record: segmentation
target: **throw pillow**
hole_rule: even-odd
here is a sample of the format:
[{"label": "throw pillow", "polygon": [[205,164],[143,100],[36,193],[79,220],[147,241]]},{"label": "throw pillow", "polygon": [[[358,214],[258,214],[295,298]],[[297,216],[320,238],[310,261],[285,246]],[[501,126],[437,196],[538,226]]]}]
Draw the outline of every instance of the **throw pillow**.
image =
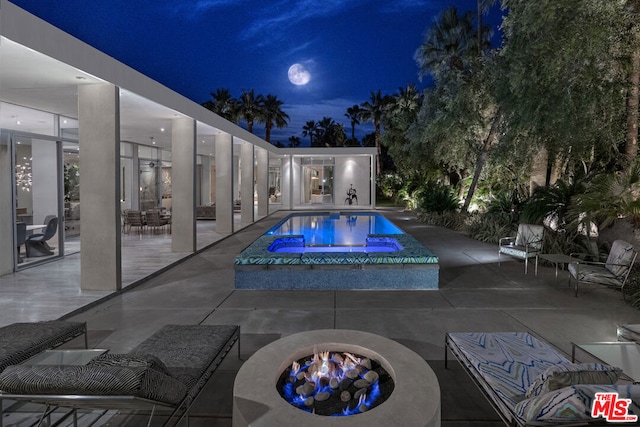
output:
[{"label": "throw pillow", "polygon": [[116,354],[106,353],[91,360],[88,365],[97,366],[112,366],[149,368],[168,376],[172,376],[163,362],[155,356],[147,354]]},{"label": "throw pillow", "polygon": [[603,384],[608,385],[615,384],[622,370],[608,365],[595,363],[575,364],[572,363],[555,365],[548,368],[535,379],[529,386],[525,395],[527,399],[532,397],[539,396],[548,392],[576,384]]}]

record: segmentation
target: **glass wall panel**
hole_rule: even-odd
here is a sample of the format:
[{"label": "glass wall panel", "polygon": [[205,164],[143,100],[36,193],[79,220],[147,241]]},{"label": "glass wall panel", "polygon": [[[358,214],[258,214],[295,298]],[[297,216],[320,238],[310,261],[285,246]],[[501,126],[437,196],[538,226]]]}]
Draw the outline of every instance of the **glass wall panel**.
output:
[{"label": "glass wall panel", "polygon": [[79,144],[67,142],[63,144],[63,177],[64,199],[64,220],[65,254],[73,253],[80,250],[80,205],[80,161]]},{"label": "glass wall panel", "polygon": [[63,233],[62,229],[64,222],[60,216],[62,163],[61,165],[60,143],[56,141],[15,134],[12,139],[15,144],[15,170],[16,214],[17,227],[24,227],[26,234],[24,241],[18,241],[19,268],[29,264],[63,255]]}]

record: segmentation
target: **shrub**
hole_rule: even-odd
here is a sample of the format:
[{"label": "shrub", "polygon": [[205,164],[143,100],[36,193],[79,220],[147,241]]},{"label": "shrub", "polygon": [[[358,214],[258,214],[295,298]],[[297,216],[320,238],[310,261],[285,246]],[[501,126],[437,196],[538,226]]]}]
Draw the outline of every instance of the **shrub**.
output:
[{"label": "shrub", "polygon": [[419,208],[424,212],[435,212],[439,213],[448,212],[454,212],[458,210],[459,206],[459,201],[457,197],[454,193],[451,187],[433,182],[429,182],[423,186],[418,196]]}]

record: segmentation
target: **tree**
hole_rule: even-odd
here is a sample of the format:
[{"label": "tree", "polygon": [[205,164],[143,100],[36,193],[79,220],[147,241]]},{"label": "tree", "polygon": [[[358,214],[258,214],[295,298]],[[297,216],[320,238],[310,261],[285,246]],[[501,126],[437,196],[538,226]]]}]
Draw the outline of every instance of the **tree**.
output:
[{"label": "tree", "polygon": [[360,120],[362,116],[362,110],[358,104],[351,106],[347,109],[347,113],[345,115],[350,121],[352,133],[351,131],[351,139],[356,142],[355,133],[355,125],[360,124]]},{"label": "tree", "polygon": [[640,4],[640,0],[627,0],[631,17],[630,32],[631,50],[630,54],[629,85],[627,100],[627,121],[626,144],[625,152],[629,162],[633,162],[637,158],[638,152],[638,131],[640,100]]},{"label": "tree", "polygon": [[539,0],[534,2],[523,0],[504,0],[503,5],[510,11],[503,23],[505,42],[498,59],[498,70],[495,74],[496,97],[504,112],[507,121],[502,138],[503,153],[527,153],[531,156],[542,148],[546,149],[552,163],[563,160],[569,174],[579,164],[591,165],[587,169],[610,167],[623,162],[625,119],[625,95],[628,83],[624,53],[629,51],[629,16],[625,13],[623,2],[605,2],[594,0]]},{"label": "tree", "polygon": [[292,148],[299,147],[301,143],[301,141],[299,137],[295,136],[290,136],[289,139],[289,147]]},{"label": "tree", "polygon": [[431,74],[437,79],[443,74],[451,70],[462,71],[469,68],[469,61],[476,56],[477,48],[475,41],[475,31],[473,25],[473,14],[467,11],[463,16],[458,16],[457,8],[451,7],[441,13],[426,33],[423,42],[415,52],[414,57],[420,69],[419,73],[420,77]]},{"label": "tree", "polygon": [[412,156],[406,150],[409,142],[406,136],[407,132],[410,127],[417,119],[420,108],[422,104],[422,96],[419,94],[415,85],[409,85],[405,88],[400,87],[398,93],[391,96],[383,118],[383,125],[385,130],[380,139],[381,145],[388,148],[387,152],[393,158],[393,162],[396,166],[400,166],[401,170],[411,166],[411,161],[409,160]]},{"label": "tree", "polygon": [[366,101],[360,104],[363,110],[362,115],[363,120],[372,122],[374,124],[375,132],[375,146],[377,151],[376,162],[376,169],[378,176],[381,172],[381,168],[380,157],[381,153],[379,140],[381,131],[381,122],[386,103],[390,100],[388,96],[382,96],[380,89],[376,92],[371,92],[369,101]]},{"label": "tree", "polygon": [[202,103],[204,107],[212,111],[222,117],[233,122],[237,122],[237,101],[231,95],[229,89],[218,88],[215,93],[210,93],[210,95],[213,99],[213,101],[209,100]]},{"label": "tree", "polygon": [[328,147],[343,146],[346,139],[346,136],[343,125],[336,123],[331,117],[322,117],[324,118],[317,123],[316,138],[313,146],[323,146]]},{"label": "tree", "polygon": [[[430,74],[435,78],[436,88],[430,92],[429,101],[424,103],[418,122],[411,132],[410,137],[415,145],[428,146],[432,149],[427,151],[448,170],[458,173],[474,165],[474,177],[468,190],[463,209],[467,210],[484,167],[488,153],[495,145],[497,132],[498,114],[493,101],[484,63],[479,59],[481,47],[489,45],[490,32],[482,26],[479,32],[474,29],[472,12],[468,12],[459,17],[456,7],[452,7],[444,11],[427,31],[424,41],[413,56],[419,67],[421,77]],[[478,36],[482,42],[477,42]]]},{"label": "tree", "polygon": [[265,119],[264,116],[264,98],[261,94],[256,96],[253,89],[247,92],[243,90],[238,103],[238,118],[246,120],[248,132],[253,133],[253,128],[254,122],[263,123]]},{"label": "tree", "polygon": [[314,146],[314,137],[315,137],[318,130],[318,125],[315,121],[311,120],[312,121],[307,121],[305,125],[303,127],[303,133],[302,131],[303,136],[309,136],[310,140],[310,146]]},{"label": "tree", "polygon": [[263,108],[263,118],[265,125],[265,140],[270,143],[271,130],[274,125],[279,129],[287,126],[289,117],[281,108],[284,103],[275,96],[269,93],[263,100],[262,106]]}]

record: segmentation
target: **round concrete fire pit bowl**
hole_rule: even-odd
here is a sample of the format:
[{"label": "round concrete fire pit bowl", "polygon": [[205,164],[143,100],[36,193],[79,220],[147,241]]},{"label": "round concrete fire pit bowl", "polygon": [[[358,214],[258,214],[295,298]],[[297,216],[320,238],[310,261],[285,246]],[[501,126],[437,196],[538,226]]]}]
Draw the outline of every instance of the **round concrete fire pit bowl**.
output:
[{"label": "round concrete fire pit bowl", "polygon": [[[235,379],[233,394],[233,418],[232,423],[233,427],[256,426],[297,426],[302,427],[325,426],[401,426],[406,427],[429,426],[439,427],[441,423],[440,390],[436,375],[427,363],[416,353],[392,340],[371,333],[349,330],[317,330],[295,334],[276,341],[260,349],[243,364]],[[349,352],[373,359],[389,372],[395,383],[393,392],[384,402],[366,412],[348,416],[325,416],[312,414],[295,407],[283,399],[276,388],[276,384],[281,374],[293,361],[312,355],[316,351],[336,351]]]}]

